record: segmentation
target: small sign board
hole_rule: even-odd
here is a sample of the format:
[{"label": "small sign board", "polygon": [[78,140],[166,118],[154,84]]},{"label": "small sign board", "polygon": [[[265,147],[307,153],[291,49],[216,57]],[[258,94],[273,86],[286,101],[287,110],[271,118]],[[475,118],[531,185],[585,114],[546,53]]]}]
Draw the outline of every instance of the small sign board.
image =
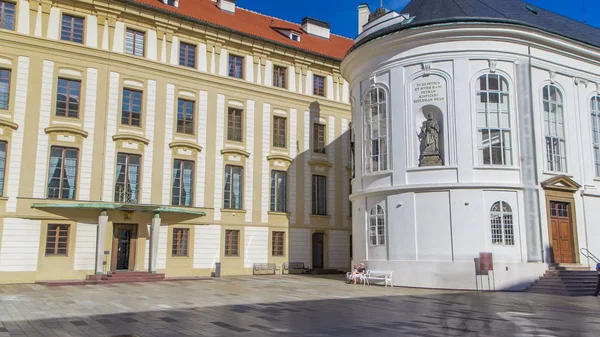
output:
[{"label": "small sign board", "polygon": [[109,255],[110,253],[110,251],[104,251],[104,255]]},{"label": "small sign board", "polygon": [[480,268],[481,271],[493,271],[493,256],[491,252],[480,252],[479,256]]}]

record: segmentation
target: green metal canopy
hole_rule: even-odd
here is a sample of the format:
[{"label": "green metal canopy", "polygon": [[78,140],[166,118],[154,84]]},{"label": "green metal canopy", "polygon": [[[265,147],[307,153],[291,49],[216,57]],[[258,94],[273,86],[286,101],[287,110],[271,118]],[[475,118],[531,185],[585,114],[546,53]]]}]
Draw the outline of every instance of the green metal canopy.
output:
[{"label": "green metal canopy", "polygon": [[36,203],[32,204],[31,208],[40,209],[47,209],[51,208],[58,209],[96,209],[102,211],[111,210],[149,212],[160,213],[185,214],[201,216],[206,216],[206,212],[191,209],[168,206],[158,205],[133,204],[125,203],[115,203],[93,202],[88,203]]}]

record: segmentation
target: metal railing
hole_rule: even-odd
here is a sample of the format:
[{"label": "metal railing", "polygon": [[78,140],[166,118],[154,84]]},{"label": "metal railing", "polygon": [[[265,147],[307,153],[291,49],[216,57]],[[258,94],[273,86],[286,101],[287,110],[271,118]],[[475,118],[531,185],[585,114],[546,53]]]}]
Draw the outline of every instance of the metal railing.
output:
[{"label": "metal railing", "polygon": [[139,194],[139,190],[137,191],[132,191],[126,187],[122,186],[116,186],[115,189],[114,202],[125,203],[137,204],[138,202]]},{"label": "metal railing", "polygon": [[580,251],[582,255],[589,259],[593,260],[596,264],[600,263],[600,259],[597,257],[586,248],[581,248]]}]

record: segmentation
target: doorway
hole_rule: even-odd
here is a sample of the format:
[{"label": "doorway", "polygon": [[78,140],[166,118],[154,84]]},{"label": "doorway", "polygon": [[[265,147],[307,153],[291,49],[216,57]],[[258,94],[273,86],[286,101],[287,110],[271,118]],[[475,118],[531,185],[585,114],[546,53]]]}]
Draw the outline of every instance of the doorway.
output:
[{"label": "doorway", "polygon": [[574,263],[574,251],[573,228],[572,224],[570,203],[554,201],[550,201],[550,220],[552,247],[553,263]]},{"label": "doorway", "polygon": [[129,224],[115,224],[113,232],[112,257],[111,266],[111,270],[116,271],[133,271],[135,267],[135,255],[137,239],[137,225]]},{"label": "doorway", "polygon": [[313,233],[312,238],[312,263],[313,269],[323,269],[324,265],[323,261],[324,255],[324,233]]}]

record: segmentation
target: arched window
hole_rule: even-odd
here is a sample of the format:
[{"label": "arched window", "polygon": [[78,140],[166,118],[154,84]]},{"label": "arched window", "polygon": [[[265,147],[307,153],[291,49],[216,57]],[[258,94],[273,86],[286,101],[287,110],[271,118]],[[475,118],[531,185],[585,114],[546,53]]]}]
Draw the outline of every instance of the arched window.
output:
[{"label": "arched window", "polygon": [[364,147],[365,155],[365,169],[367,173],[383,171],[388,170],[387,122],[387,117],[386,92],[381,88],[377,87],[370,90],[363,102],[364,113],[365,117]]},{"label": "arched window", "polygon": [[497,245],[514,245],[514,236],[513,217],[512,210],[509,204],[503,201],[498,201],[492,205],[490,212],[491,232],[492,244]]},{"label": "arched window", "polygon": [[546,85],[543,89],[543,98],[544,124],[546,144],[547,164],[547,169],[556,172],[566,172],[566,151],[564,126],[563,99],[559,88],[553,85]]},{"label": "arched window", "polygon": [[512,155],[511,132],[509,90],[508,81],[500,75],[494,74],[485,74],[478,78],[476,91],[477,99],[477,122],[478,132],[479,160],[480,164],[489,165],[512,165]]},{"label": "arched window", "polygon": [[381,205],[377,205],[370,209],[369,218],[369,232],[370,244],[373,246],[381,245],[385,245],[385,213],[384,209]]},{"label": "arched window", "polygon": [[594,96],[591,101],[592,126],[593,146],[594,150],[595,168],[595,173],[598,178],[600,175],[600,96]]}]

